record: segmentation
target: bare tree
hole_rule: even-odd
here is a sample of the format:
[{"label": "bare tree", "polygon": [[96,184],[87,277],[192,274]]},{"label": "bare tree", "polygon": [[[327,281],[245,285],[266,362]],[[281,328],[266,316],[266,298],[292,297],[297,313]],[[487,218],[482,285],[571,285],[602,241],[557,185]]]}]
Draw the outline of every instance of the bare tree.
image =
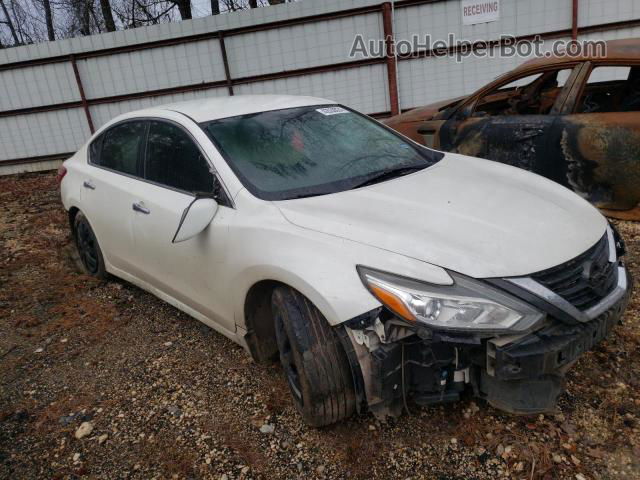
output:
[{"label": "bare tree", "polygon": [[[81,35],[90,35],[106,31],[135,28],[141,26],[184,20],[204,13],[191,4],[191,0],[0,0],[0,48],[26,44],[48,40],[70,38]],[[209,0],[212,15],[268,6],[297,0]]]},{"label": "bare tree", "polygon": [[177,6],[179,10],[182,20],[191,19],[192,17],[191,3],[190,0],[172,0]]},{"label": "bare tree", "polygon": [[4,14],[5,18],[4,22],[9,28],[14,41],[14,45],[18,45],[21,43],[18,38],[16,30],[10,15],[5,4],[4,0],[0,0],[0,6]]},{"label": "bare tree", "polygon": [[112,32],[116,30],[116,28],[112,10],[110,0],[100,0],[100,5],[103,19],[104,19],[105,28],[108,32]]},{"label": "bare tree", "polygon": [[71,14],[75,25],[79,34],[83,36],[87,36],[91,34],[91,17],[90,10],[91,6],[89,0],[72,0],[72,7]]},{"label": "bare tree", "polygon": [[234,12],[240,10],[246,9],[247,5],[246,1],[242,0],[219,0],[219,4],[223,7],[225,12]]},{"label": "bare tree", "polygon": [[45,16],[45,20],[47,31],[47,36],[49,41],[55,41],[55,33],[53,23],[53,18],[52,11],[50,3],[50,0],[42,0],[42,3]]}]

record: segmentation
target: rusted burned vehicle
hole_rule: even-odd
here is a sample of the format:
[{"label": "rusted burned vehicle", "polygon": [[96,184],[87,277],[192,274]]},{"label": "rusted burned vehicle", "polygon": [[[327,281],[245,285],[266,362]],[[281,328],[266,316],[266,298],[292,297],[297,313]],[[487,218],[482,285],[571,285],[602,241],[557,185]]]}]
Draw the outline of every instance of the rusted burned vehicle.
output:
[{"label": "rusted burned vehicle", "polygon": [[572,189],[613,217],[640,220],[640,39],[607,41],[606,55],[583,57],[556,56],[531,60],[467,97],[418,108],[388,119],[385,123],[418,142],[441,150],[494,160],[535,172]]}]

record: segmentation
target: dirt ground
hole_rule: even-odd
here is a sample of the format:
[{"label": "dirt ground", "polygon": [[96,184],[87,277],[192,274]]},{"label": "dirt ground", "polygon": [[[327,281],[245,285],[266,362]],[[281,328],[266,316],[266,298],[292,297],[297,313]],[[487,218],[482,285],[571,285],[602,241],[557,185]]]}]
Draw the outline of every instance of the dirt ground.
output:
[{"label": "dirt ground", "polygon": [[[98,282],[80,272],[74,261],[69,230],[52,173],[0,177],[0,478],[216,478],[313,478],[556,479],[640,479],[640,297],[636,292],[623,322],[607,341],[579,360],[568,376],[567,390],[555,415],[515,418],[469,398],[455,404],[428,408],[411,407],[411,414],[381,424],[368,414],[325,429],[307,428],[296,414],[279,366],[257,367],[240,347],[149,294],[120,281]],[[617,222],[630,250],[627,261],[636,277],[640,279],[640,224]]]}]

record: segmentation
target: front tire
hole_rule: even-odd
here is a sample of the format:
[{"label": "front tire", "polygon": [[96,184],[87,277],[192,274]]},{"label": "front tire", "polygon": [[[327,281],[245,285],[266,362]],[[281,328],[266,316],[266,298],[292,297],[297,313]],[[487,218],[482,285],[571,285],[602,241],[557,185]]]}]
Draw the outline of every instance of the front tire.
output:
[{"label": "front tire", "polygon": [[106,279],[108,275],[106,271],[104,260],[101,250],[92,228],[87,218],[82,212],[78,212],[74,219],[74,237],[79,256],[86,273],[101,279]]},{"label": "front tire", "polygon": [[346,354],[338,337],[319,310],[307,299],[297,291],[286,287],[279,287],[274,290],[272,298],[272,309],[280,358],[296,407],[307,424],[317,427],[337,422],[352,415],[356,408],[356,400],[352,375]]}]

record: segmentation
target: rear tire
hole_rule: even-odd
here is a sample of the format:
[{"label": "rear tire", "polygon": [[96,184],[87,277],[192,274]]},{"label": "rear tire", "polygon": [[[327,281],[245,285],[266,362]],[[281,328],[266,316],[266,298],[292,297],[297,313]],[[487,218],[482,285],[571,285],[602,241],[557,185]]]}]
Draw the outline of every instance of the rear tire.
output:
[{"label": "rear tire", "polygon": [[307,424],[317,427],[337,422],[350,416],[356,411],[356,400],[352,375],[346,354],[338,337],[319,310],[307,299],[297,291],[286,287],[279,287],[274,290],[272,298],[272,307],[277,341],[282,365],[297,409]]},{"label": "rear tire", "polygon": [[102,279],[106,279],[108,275],[106,271],[104,260],[101,250],[92,228],[87,218],[82,212],[78,212],[74,219],[74,238],[80,259],[86,273],[95,277]]}]

